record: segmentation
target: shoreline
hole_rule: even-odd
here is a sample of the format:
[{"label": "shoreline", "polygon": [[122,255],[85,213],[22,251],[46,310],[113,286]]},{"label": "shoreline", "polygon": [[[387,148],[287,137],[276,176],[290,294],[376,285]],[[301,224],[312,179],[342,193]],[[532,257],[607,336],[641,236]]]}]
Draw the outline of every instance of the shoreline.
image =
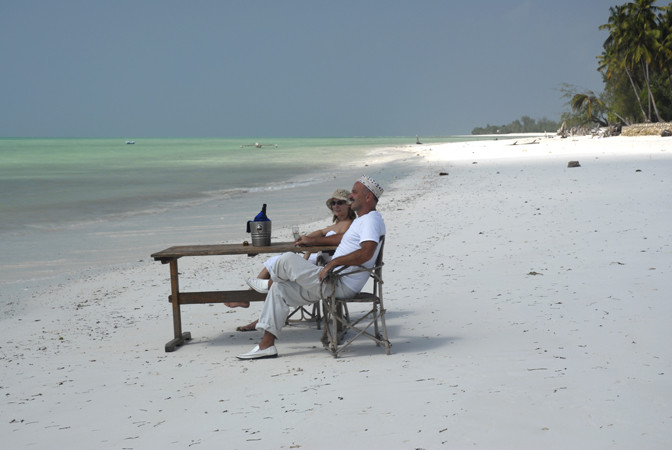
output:
[{"label": "shoreline", "polygon": [[[23,255],[19,261],[7,256],[0,264],[0,285],[10,297],[16,297],[23,291],[45,287],[62,279],[75,277],[100,270],[109,265],[119,266],[128,261],[141,261],[160,247],[218,242],[236,242],[250,237],[244,233],[245,214],[254,215],[262,203],[268,203],[273,212],[274,234],[282,237],[298,216],[308,223],[323,227],[322,218],[328,216],[315,192],[328,192],[344,187],[366,171],[387,185],[399,178],[409,176],[417,159],[414,152],[447,144],[447,142],[425,144],[391,144],[368,149],[362,157],[362,168],[352,160],[345,163],[334,173],[316,172],[310,178],[310,189],[305,189],[299,178],[287,181],[285,189],[242,189],[232,195],[219,195],[215,192],[202,192],[200,196],[190,200],[184,199],[151,206],[147,209],[89,219],[84,221],[46,226],[31,226],[3,232],[5,255]],[[505,139],[538,135],[533,133],[499,136]],[[467,143],[491,138],[471,135]],[[222,212],[234,210],[234,214]]]},{"label": "shoreline", "polygon": [[286,229],[296,222],[296,216],[311,222],[328,216],[323,200],[317,193],[322,192],[327,195],[337,187],[350,183],[354,176],[360,176],[363,165],[385,180],[397,173],[406,174],[408,169],[398,162],[407,155],[398,147],[389,146],[367,151],[361,155],[361,165],[350,159],[333,171],[317,168],[308,174],[298,175],[276,187],[272,185],[231,191],[206,191],[193,198],[176,200],[112,215],[95,216],[86,220],[53,224],[48,226],[24,226],[20,229],[4,231],[2,235],[5,246],[5,255],[0,262],[0,285],[4,288],[13,285],[44,283],[67,276],[75,276],[78,271],[106,264],[120,264],[126,261],[137,261],[160,249],[173,245],[234,242],[249,240],[249,234],[245,233],[245,222],[255,216],[263,203],[269,203],[269,214],[274,223],[274,235],[282,236]]},{"label": "shoreline", "polygon": [[[671,437],[672,408],[664,399],[672,395],[671,306],[669,274],[672,269],[672,151],[664,137],[544,138],[539,143],[514,145],[504,140],[413,146],[406,149],[412,174],[385,187],[379,206],[389,231],[384,274],[388,332],[393,345],[390,357],[367,341],[360,341],[337,360],[321,348],[318,330],[309,325],[291,326],[278,342],[279,359],[244,363],[234,358],[260,338],[258,333],[236,333],[235,327],[254,318],[260,307],[229,309],[221,305],[183,307],[182,322],[195,339],[174,353],[163,353],[163,345],[172,335],[167,267],[147,258],[103,271],[66,278],[49,287],[25,293],[26,301],[3,305],[2,391],[6,404],[0,426],[8,446],[179,448],[202,443],[207,449],[225,443],[232,448],[334,448],[371,442],[390,448],[559,448],[636,448],[665,449]],[[258,257],[181,259],[181,284],[186,291],[243,288],[245,277],[257,274],[262,262]],[[336,421],[343,433],[337,444],[325,443],[326,425]],[[578,160],[581,167],[567,168],[568,160]],[[303,224],[309,230],[322,221]]]}]

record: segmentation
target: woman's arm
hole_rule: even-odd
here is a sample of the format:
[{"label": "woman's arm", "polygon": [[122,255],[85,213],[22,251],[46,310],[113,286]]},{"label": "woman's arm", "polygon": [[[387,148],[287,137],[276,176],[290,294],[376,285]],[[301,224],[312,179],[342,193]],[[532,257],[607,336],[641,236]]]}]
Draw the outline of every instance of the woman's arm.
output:
[{"label": "woman's arm", "polygon": [[[314,231],[307,235],[300,236],[295,242],[296,245],[337,245],[340,243],[342,235],[347,231],[352,222],[351,220],[342,220],[323,229]],[[333,239],[326,240],[318,239],[325,237],[330,232],[332,232],[339,236],[337,240],[331,240]],[[333,235],[328,237],[333,237]]]},{"label": "woman's arm", "polygon": [[336,234],[329,236],[313,236],[307,235],[301,236],[295,241],[295,245],[302,246],[308,246],[323,245],[334,246],[339,244],[343,235],[342,233],[340,234]]},{"label": "woman's arm", "polygon": [[328,232],[330,228],[331,227],[327,227],[327,228],[319,230],[314,231],[306,235],[306,236],[311,237],[318,237],[325,236]]}]

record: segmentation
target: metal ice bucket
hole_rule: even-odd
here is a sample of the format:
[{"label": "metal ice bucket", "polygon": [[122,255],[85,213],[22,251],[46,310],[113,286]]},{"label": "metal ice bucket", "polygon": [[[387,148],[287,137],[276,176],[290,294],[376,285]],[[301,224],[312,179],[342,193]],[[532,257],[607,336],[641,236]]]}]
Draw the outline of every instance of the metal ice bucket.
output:
[{"label": "metal ice bucket", "polygon": [[247,226],[248,232],[250,232],[253,246],[271,246],[271,221],[248,221]]}]

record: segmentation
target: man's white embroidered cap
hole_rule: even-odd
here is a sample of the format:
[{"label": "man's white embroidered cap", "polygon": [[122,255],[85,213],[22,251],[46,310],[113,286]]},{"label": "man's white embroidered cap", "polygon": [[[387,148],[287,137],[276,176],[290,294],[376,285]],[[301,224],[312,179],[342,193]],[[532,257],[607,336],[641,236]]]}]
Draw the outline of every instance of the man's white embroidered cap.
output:
[{"label": "man's white embroidered cap", "polygon": [[377,182],[367,175],[363,175],[358,181],[364,185],[368,190],[372,192],[378,200],[383,193],[383,189]]}]

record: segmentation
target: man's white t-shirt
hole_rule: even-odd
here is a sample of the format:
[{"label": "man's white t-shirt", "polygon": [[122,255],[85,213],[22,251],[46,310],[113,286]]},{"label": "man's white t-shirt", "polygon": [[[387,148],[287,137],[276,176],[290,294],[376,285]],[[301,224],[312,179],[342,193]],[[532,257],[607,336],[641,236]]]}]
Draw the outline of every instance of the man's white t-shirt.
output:
[{"label": "man's white t-shirt", "polygon": [[[367,241],[372,241],[379,243],[380,237],[386,234],[385,224],[382,217],[378,211],[374,210],[354,220],[342,238],[340,243],[334,253],[333,258],[349,254],[361,248],[361,243]],[[343,277],[342,282],[350,289],[355,292],[360,292],[368,280],[369,272],[361,272]],[[380,246],[378,246],[372,258],[363,264],[363,266],[369,268],[373,267],[380,250]],[[346,272],[352,270],[356,269],[347,269]]]}]

